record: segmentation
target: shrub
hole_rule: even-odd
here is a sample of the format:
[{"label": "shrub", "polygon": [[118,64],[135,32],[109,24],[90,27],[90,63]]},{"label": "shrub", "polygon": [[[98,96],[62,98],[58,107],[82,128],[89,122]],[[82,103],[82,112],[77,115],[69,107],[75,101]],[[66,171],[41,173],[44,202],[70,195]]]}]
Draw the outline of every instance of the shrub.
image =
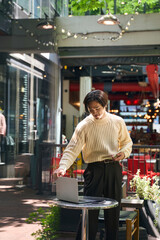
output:
[{"label": "shrub", "polygon": [[57,236],[57,232],[59,225],[59,214],[60,210],[59,207],[50,205],[48,210],[47,211],[42,208],[39,208],[36,212],[30,213],[29,218],[25,221],[28,223],[38,222],[41,226],[41,228],[32,234],[37,240],[51,240],[56,238]]}]

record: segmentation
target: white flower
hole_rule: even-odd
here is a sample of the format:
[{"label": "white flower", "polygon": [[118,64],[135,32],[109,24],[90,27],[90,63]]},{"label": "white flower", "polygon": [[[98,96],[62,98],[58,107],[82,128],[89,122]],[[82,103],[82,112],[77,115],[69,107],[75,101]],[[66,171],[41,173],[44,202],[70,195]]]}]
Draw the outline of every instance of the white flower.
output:
[{"label": "white flower", "polygon": [[[151,200],[155,202],[154,206],[155,208],[155,214],[156,218],[157,218],[160,212],[160,190],[159,183],[158,185],[159,180],[157,176],[153,177],[154,182],[155,183],[151,184],[151,180],[149,177],[145,176],[141,178],[140,175],[140,170],[138,170],[136,174],[130,182],[130,186],[133,191],[134,192],[135,192],[135,197],[138,198],[147,200]],[[155,225],[157,224],[157,220],[155,220]],[[134,197],[134,196],[132,197],[133,199]]]}]

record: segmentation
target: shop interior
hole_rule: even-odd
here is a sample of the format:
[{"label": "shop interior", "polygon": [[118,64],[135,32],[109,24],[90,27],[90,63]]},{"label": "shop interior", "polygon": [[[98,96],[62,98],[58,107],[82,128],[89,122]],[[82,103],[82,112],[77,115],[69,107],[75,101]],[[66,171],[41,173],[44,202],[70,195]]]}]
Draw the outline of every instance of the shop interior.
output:
[{"label": "shop interior", "polygon": [[[83,76],[92,76],[92,89],[100,89],[106,91],[108,94],[109,100],[108,111],[114,114],[120,115],[125,120],[128,129],[133,139],[134,143],[145,144],[152,144],[154,140],[154,144],[159,144],[160,139],[159,132],[160,134],[159,121],[159,109],[155,105],[158,100],[159,96],[159,89],[156,90],[150,86],[152,80],[150,79],[149,72],[147,72],[147,66],[150,64],[138,64],[124,65],[120,64],[110,65],[109,64],[105,65],[84,66],[84,65],[79,66],[75,65],[69,66],[67,64],[63,66],[62,73],[63,80],[69,79],[70,83],[70,87],[69,98],[70,104],[78,110],[80,105],[79,98],[79,94],[80,84],[79,79]],[[160,67],[158,73],[158,75],[160,71]]]}]

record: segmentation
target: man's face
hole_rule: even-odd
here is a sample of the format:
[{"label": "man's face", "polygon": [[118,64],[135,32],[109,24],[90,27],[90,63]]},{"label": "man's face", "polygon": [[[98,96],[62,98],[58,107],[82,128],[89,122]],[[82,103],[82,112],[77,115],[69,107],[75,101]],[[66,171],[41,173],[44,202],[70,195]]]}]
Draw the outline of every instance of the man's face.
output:
[{"label": "man's face", "polygon": [[91,101],[88,105],[88,109],[89,113],[91,113],[95,119],[101,119],[105,117],[106,109],[106,107],[103,107],[99,102],[95,101]]}]

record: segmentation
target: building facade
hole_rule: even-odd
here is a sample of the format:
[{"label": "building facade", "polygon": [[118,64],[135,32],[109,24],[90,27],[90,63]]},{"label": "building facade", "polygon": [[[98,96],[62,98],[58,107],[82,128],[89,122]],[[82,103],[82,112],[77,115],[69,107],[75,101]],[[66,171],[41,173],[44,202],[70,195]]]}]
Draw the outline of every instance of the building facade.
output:
[{"label": "building facade", "polygon": [[[39,158],[39,144],[44,141],[48,141],[57,143],[61,143],[61,70],[58,55],[52,51],[52,53],[15,53],[13,48],[13,52],[0,52],[0,112],[4,115],[6,122],[6,135],[1,137],[0,158],[0,177],[19,177],[21,173],[16,174],[17,159],[20,159],[26,156],[34,162],[35,167]],[[53,0],[43,1],[34,1],[36,0],[24,1],[17,0],[13,1],[0,1],[0,8],[3,9],[3,16],[0,17],[6,22],[6,18],[9,24],[11,19],[20,19],[33,18],[35,19],[48,17],[52,19],[55,15],[63,16],[66,14],[65,1],[57,1]],[[13,33],[12,29],[8,27],[8,29],[5,23],[1,28],[1,35],[7,36]]]}]

